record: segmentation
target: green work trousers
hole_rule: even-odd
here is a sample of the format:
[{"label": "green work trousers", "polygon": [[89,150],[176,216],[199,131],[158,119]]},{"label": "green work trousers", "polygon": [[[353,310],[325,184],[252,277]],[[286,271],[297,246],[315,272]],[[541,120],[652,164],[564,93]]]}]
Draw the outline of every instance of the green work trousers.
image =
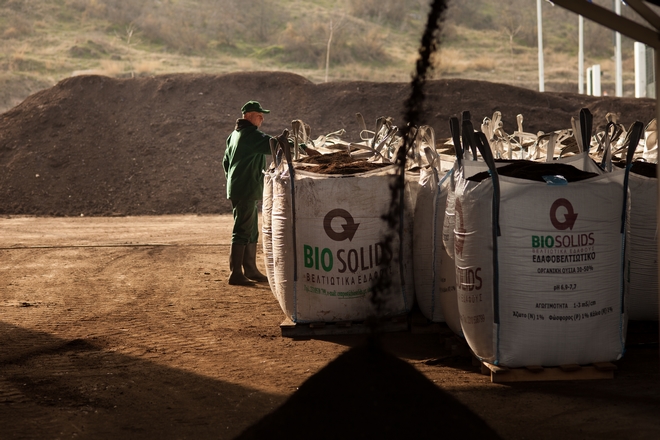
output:
[{"label": "green work trousers", "polygon": [[234,223],[231,242],[237,244],[244,244],[257,243],[259,234],[258,225],[258,217],[257,200],[235,200],[231,200],[233,212]]}]

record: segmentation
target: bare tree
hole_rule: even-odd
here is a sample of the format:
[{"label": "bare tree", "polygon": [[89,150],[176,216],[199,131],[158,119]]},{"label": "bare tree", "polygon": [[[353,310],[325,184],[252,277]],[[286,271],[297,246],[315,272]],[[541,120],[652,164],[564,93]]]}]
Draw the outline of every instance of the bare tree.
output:
[{"label": "bare tree", "polygon": [[136,30],[136,25],[132,22],[126,26],[126,40],[128,46],[129,44],[129,47],[131,43],[131,39],[134,34]]},{"label": "bare tree", "polygon": [[513,50],[515,37],[520,33],[524,26],[522,17],[518,10],[510,4],[503,6],[500,22],[500,26],[504,33],[508,36],[510,52],[512,59],[514,54]]},{"label": "bare tree", "polygon": [[[519,2],[507,2],[501,6],[498,23],[500,28],[508,38],[510,54],[510,62],[514,62],[514,55],[515,38],[525,27],[525,18],[522,12],[522,5],[516,3]],[[513,82],[515,83],[516,79],[515,75],[516,69],[513,69]]]},{"label": "bare tree", "polygon": [[330,54],[331,44],[334,32],[336,30],[342,27],[345,21],[345,17],[346,16],[342,15],[339,20],[330,19],[329,31],[326,49],[325,72],[325,81],[323,82],[328,82],[329,67],[330,59]]}]

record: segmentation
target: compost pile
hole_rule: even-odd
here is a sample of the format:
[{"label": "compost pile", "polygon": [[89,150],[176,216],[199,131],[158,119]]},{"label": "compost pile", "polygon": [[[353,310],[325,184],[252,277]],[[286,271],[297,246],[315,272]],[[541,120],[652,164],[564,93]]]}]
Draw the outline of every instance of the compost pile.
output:
[{"label": "compost pile", "polygon": [[298,161],[300,163],[310,164],[315,166],[304,167],[303,170],[314,173],[330,175],[334,174],[345,175],[362,173],[392,165],[387,163],[380,163],[370,162],[364,159],[354,159],[346,150],[333,153],[314,156],[310,156],[303,158]]},{"label": "compost pile", "polygon": [[[638,161],[634,161],[631,165],[631,172],[639,175],[651,178],[657,178],[657,165],[654,163]],[[622,161],[616,162],[613,164],[620,168],[624,168],[626,164]]]},{"label": "compost pile", "polygon": [[[497,170],[499,175],[540,182],[545,182],[544,176],[549,176],[560,175],[568,182],[576,182],[598,176],[594,173],[580,170],[570,165],[558,163],[539,163],[530,161],[521,160],[509,164],[502,167]],[[492,175],[486,170],[466,179],[470,181],[480,182]]]},{"label": "compost pile", "polygon": [[[393,117],[395,124],[403,124],[403,104],[410,94],[409,83],[342,82],[315,84],[296,74],[277,72],[244,72],[222,75],[180,74],[123,79],[95,76],[72,77],[27,98],[24,102],[0,116],[0,215],[76,216],[151,215],[196,213],[203,214],[229,213],[232,207],[226,197],[225,179],[221,164],[226,140],[240,114],[240,108],[248,100],[258,100],[270,111],[261,130],[274,135],[290,128],[292,119],[301,119],[313,129],[311,138],[345,128],[347,141],[360,141],[360,129],[355,116],[359,111],[369,125],[382,116]],[[564,93],[543,93],[501,84],[456,79],[428,81],[425,90],[424,124],[432,126],[438,139],[449,138],[448,118],[470,109],[475,122],[500,110],[506,132],[514,132],[517,114],[524,114],[526,132],[551,131],[569,128],[571,117],[577,117],[581,108],[588,107],[594,115],[594,128],[599,129],[606,124],[605,114],[618,113],[620,122],[626,126],[638,119],[647,124],[654,116],[655,101],[650,99],[595,97]]]}]

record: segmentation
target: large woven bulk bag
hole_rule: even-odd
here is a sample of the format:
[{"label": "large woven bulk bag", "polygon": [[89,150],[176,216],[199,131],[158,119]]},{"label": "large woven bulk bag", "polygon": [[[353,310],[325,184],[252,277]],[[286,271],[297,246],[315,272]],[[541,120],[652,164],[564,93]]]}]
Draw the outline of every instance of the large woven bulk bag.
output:
[{"label": "large woven bulk bag", "polygon": [[454,238],[455,216],[455,185],[457,180],[462,172],[462,169],[457,162],[448,177],[447,184],[447,194],[445,204],[443,219],[442,240],[443,246],[449,257],[453,259],[454,257]]},{"label": "large woven bulk bag", "polygon": [[[373,316],[393,316],[410,313],[414,299],[412,256],[412,214],[408,208],[403,210],[403,227],[395,233],[390,244],[392,253],[387,253],[383,239],[389,231],[381,216],[389,210],[391,195],[389,187],[397,167],[391,166],[368,172],[346,175],[334,175],[318,174],[297,169],[286,161],[273,176],[272,231],[272,248],[274,267],[273,291],[285,315],[295,323],[361,321]],[[374,284],[386,274],[391,280],[391,287],[384,298],[383,307],[377,309],[372,301]]]},{"label": "large woven bulk bag", "polygon": [[[623,275],[626,203],[625,175],[624,171],[601,174],[590,173],[577,181],[568,181],[562,177],[570,172],[586,173],[565,164],[521,164],[525,166],[549,166],[542,182],[500,175],[486,147],[481,151],[489,165],[483,173],[467,172],[474,179],[461,181],[456,190],[455,259],[459,311],[463,333],[474,354],[485,362],[512,367],[535,365],[552,366],[567,364],[584,364],[616,360],[623,355],[627,320],[624,305]],[[465,167],[483,167],[482,163],[467,161]]]},{"label": "large woven bulk bag", "polygon": [[[655,171],[656,164],[644,163],[634,163],[631,169],[629,181],[631,205],[630,218],[630,235],[628,240],[629,252],[628,270],[625,275],[625,280],[628,285],[628,315],[630,320],[658,320],[658,299],[657,226],[657,187],[658,183]],[[652,172],[643,172],[644,169]]]},{"label": "large woven bulk bag", "polygon": [[456,297],[454,263],[448,254],[443,244],[442,235],[445,209],[450,178],[453,170],[443,171],[440,166],[440,158],[435,154],[433,159],[429,159],[430,166],[422,170],[420,174],[419,189],[414,214],[413,241],[413,252],[415,291],[416,300],[422,314],[432,322],[446,322],[450,329],[458,335],[462,334],[458,317],[458,309]]},{"label": "large woven bulk bag", "polygon": [[[287,221],[292,223],[294,209],[291,200],[291,180],[288,175],[288,170],[279,165],[270,175],[272,196],[270,225],[271,231],[271,241],[269,245],[264,244],[265,252],[268,248],[271,252],[265,256],[266,260],[272,260],[272,274],[268,275],[271,289],[286,316],[290,317],[294,315],[295,301],[291,301],[287,296],[287,291],[292,291],[294,287],[293,283],[296,276],[295,252],[293,244],[294,240],[294,227],[286,227]],[[287,259],[295,263],[287,263]],[[264,243],[267,239],[264,234]]]},{"label": "large woven bulk bag", "polygon": [[268,278],[271,290],[275,289],[273,285],[274,275],[274,268],[272,246],[272,224],[273,184],[272,180],[274,171],[273,170],[264,172],[264,184],[262,208],[262,246],[264,257],[264,261],[266,269],[266,274]]},{"label": "large woven bulk bag", "polygon": [[642,157],[644,161],[652,163],[657,164],[658,160],[658,144],[657,125],[657,121],[658,120],[654,119],[649,122],[645,128],[644,139],[644,146],[643,150]]},{"label": "large woven bulk bag", "polygon": [[[656,151],[657,143],[655,128],[655,119],[645,127],[645,142],[643,148],[631,146],[633,127],[629,131],[629,136],[625,137],[617,149],[624,152],[626,148],[634,150],[634,158],[640,158],[631,164],[628,183],[630,190],[630,203],[629,234],[627,245],[629,250],[625,280],[628,292],[627,311],[629,320],[658,320],[658,275],[657,252],[657,163],[646,154],[650,151]],[[615,124],[610,121],[602,137],[604,145],[603,152],[603,163],[607,164],[606,168],[612,170],[612,157],[611,148]],[[619,161],[619,166],[625,165]]]},{"label": "large woven bulk bag", "polygon": [[[450,118],[450,128],[457,157],[455,169],[449,183],[443,230],[443,243],[450,257],[454,257],[454,253],[455,199],[455,192],[456,182],[463,178],[464,169],[461,165],[463,160],[472,161],[482,160],[478,157],[473,134],[474,130],[469,117],[469,112],[463,112],[462,133],[460,132],[458,119],[454,117]],[[546,149],[545,161],[549,162],[570,164],[581,170],[600,174],[604,172],[590,156],[587,151],[561,158],[554,158],[554,147]],[[588,122],[591,115],[587,109],[581,109],[581,119],[585,122],[583,130],[586,138],[590,137],[590,127]],[[519,159],[513,160],[501,159],[494,162],[496,167],[500,167],[517,162],[530,160]],[[479,171],[486,165],[481,164],[474,167],[468,165],[468,169]],[[522,122],[522,115],[518,115],[519,127]],[[553,146],[555,137],[551,137]],[[577,137],[582,137],[580,132]],[[580,138],[580,142],[586,141]],[[511,157],[512,153],[507,155]]]},{"label": "large woven bulk bag", "polygon": [[[445,250],[450,258],[454,259],[454,237],[455,215],[454,209],[455,199],[455,184],[456,180],[461,178],[463,167],[462,169],[461,163],[463,159],[463,146],[461,141],[460,124],[458,118],[451,116],[449,122],[456,159],[447,184],[447,192],[442,233],[442,242]],[[472,129],[467,121],[465,129]],[[464,112],[464,117],[469,117],[469,112]]]}]

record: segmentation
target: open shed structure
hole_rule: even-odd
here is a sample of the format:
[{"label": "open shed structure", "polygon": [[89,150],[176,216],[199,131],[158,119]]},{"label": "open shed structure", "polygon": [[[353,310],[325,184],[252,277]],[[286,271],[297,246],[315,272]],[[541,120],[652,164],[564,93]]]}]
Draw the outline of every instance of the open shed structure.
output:
[{"label": "open shed structure", "polygon": [[[625,0],[626,4],[634,10],[642,18],[647,22],[649,26],[634,21],[618,15],[607,9],[592,3],[588,0],[552,0],[553,3],[629,37],[654,48],[654,61],[656,73],[660,71],[660,16],[649,4],[660,6],[660,0]],[[656,93],[656,119],[660,121],[660,105],[658,105],[658,97],[660,93]],[[658,207],[660,207],[660,190],[659,199]],[[660,245],[660,235],[658,239]]]}]

